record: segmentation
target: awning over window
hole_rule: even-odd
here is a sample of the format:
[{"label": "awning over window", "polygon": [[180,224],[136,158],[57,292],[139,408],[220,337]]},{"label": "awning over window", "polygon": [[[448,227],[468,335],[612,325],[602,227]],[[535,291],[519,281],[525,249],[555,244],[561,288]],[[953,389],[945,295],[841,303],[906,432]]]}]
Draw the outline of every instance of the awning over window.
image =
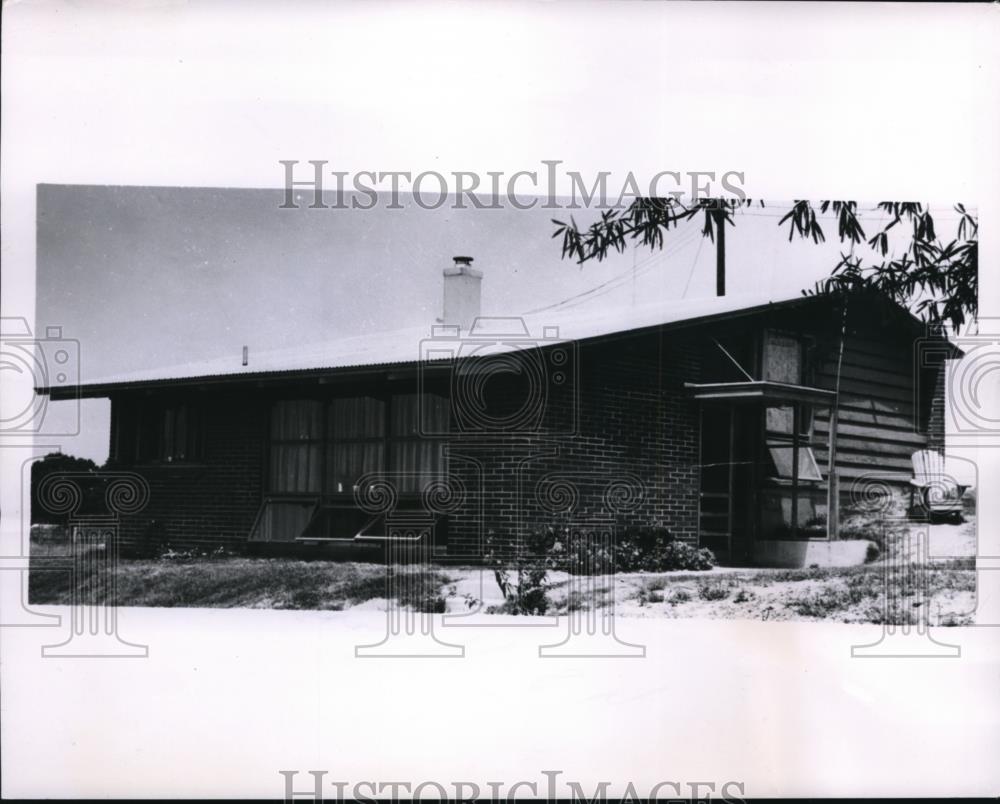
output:
[{"label": "awning over window", "polygon": [[389,514],[372,514],[350,504],[321,504],[314,498],[291,498],[271,497],[264,500],[248,539],[253,542],[285,542],[372,541],[383,540],[446,543],[446,518],[440,514],[427,512],[418,502],[410,504],[405,502]]},{"label": "awning over window", "polygon": [[759,403],[772,404],[801,402],[823,405],[831,405],[836,397],[834,392],[826,389],[768,381],[747,381],[743,382],[709,383],[685,383],[685,387],[693,398],[701,400],[709,400],[730,401],[744,403]]},{"label": "awning over window", "polygon": [[313,518],[317,507],[317,501],[313,499],[271,497],[264,500],[251,529],[249,542],[294,542]]},{"label": "awning over window", "polygon": [[363,538],[365,534],[373,529],[382,516],[363,511],[356,507],[348,505],[328,505],[319,507],[298,538],[302,540],[352,540]]}]

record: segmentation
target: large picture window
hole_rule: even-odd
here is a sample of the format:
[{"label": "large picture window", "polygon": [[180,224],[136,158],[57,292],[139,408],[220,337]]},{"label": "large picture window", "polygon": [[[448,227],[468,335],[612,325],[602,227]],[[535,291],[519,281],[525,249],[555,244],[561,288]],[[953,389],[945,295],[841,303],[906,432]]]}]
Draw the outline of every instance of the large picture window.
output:
[{"label": "large picture window", "polygon": [[274,405],[271,420],[270,470],[270,487],[272,491],[284,493],[319,493],[321,486],[321,453],[323,437],[322,422],[323,404],[317,400],[283,400]]},{"label": "large picture window", "polygon": [[422,432],[447,433],[450,411],[447,398],[437,395],[404,394],[372,394],[328,399],[283,400],[276,403],[272,411],[269,479],[269,491],[282,494],[351,495],[361,476],[372,473],[388,473],[400,493],[416,493],[445,474],[444,439],[428,437]]},{"label": "large picture window", "polygon": [[434,395],[425,395],[422,400],[417,394],[398,395],[392,399],[391,432],[391,464],[393,471],[400,474],[398,483],[400,492],[419,492],[426,484],[443,476],[445,472],[443,444],[440,439],[429,438],[420,432],[421,404],[426,408],[423,413],[425,423],[430,423],[429,431],[433,433],[447,432],[449,411],[446,398]]},{"label": "large picture window", "polygon": [[385,466],[385,403],[382,399],[370,397],[334,398],[327,408],[328,436],[326,458],[327,477],[325,490],[327,494],[350,493],[358,478],[367,473],[383,471]]}]

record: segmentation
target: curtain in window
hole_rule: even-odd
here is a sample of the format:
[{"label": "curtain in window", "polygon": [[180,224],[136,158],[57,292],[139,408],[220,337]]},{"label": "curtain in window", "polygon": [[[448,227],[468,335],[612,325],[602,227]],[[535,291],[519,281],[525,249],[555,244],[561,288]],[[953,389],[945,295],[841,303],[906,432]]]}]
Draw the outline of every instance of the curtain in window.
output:
[{"label": "curtain in window", "polygon": [[384,471],[385,403],[380,399],[369,397],[354,397],[332,399],[328,411],[328,440],[326,456],[327,470],[326,493],[351,493],[361,475]]},{"label": "curtain in window", "polygon": [[393,397],[391,417],[392,452],[391,459],[393,471],[400,474],[399,491],[406,493],[420,492],[432,481],[443,478],[446,473],[442,440],[427,435],[437,433],[448,432],[449,410],[448,401],[445,397],[429,394],[406,394]]},{"label": "curtain in window", "polygon": [[287,400],[276,403],[272,412],[271,426],[270,485],[272,491],[288,493],[318,493],[320,489],[321,467],[322,403],[317,400]]},{"label": "curtain in window", "polygon": [[386,471],[398,476],[398,490],[403,493],[420,492],[431,481],[443,477],[446,471],[442,439],[430,435],[448,432],[450,409],[446,397],[414,394],[393,395],[389,401],[369,396],[332,399],[327,404],[317,400],[290,400],[277,402],[271,418],[270,490],[279,493],[317,493],[350,494],[361,475]]},{"label": "curtain in window", "polygon": [[450,407],[448,398],[437,394],[421,394],[412,393],[395,395],[392,400],[392,411],[391,434],[395,437],[429,437],[449,432]]},{"label": "curtain in window", "polygon": [[352,397],[350,398],[337,398],[331,401],[329,409],[329,433],[332,438],[339,440],[380,437],[384,435],[384,401],[373,397]]},{"label": "curtain in window", "polygon": [[136,458],[141,461],[168,462],[197,460],[201,455],[203,415],[200,407],[186,402],[153,402],[138,411],[138,439],[136,447]]},{"label": "curtain in window", "polygon": [[162,415],[162,423],[158,457],[162,460],[169,461],[183,461],[192,457],[192,443],[193,434],[189,422],[189,413],[187,404],[180,404],[164,408]]}]

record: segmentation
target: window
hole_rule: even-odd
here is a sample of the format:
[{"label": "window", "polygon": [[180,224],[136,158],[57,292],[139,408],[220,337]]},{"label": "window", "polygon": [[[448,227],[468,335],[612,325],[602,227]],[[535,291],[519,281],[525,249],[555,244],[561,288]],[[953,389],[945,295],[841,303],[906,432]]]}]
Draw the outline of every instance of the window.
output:
[{"label": "window", "polygon": [[351,493],[359,477],[367,473],[383,471],[385,461],[385,404],[383,400],[371,397],[335,398],[328,407],[328,437],[326,459],[327,471],[325,492],[330,493]]},{"label": "window", "polygon": [[[793,478],[793,456],[795,451],[791,442],[777,442],[769,439],[768,448],[772,461],[773,477],[790,480]],[[823,481],[812,448],[801,444],[798,448],[798,480]]]},{"label": "window", "polygon": [[418,493],[434,480],[442,477],[446,471],[443,438],[430,437],[424,433],[447,433],[450,414],[448,399],[437,394],[372,394],[321,400],[288,400],[277,402],[272,412],[269,487],[275,494],[352,495],[359,478],[370,473],[388,473],[400,493]]},{"label": "window", "polygon": [[319,493],[321,486],[322,404],[319,400],[285,400],[276,403],[272,412],[271,426],[270,473],[270,487],[272,491],[284,493]]},{"label": "window", "polygon": [[[417,394],[398,395],[392,399],[391,434],[391,462],[393,471],[400,474],[399,487],[400,492],[419,492],[430,482],[443,476],[445,472],[443,443],[441,439],[430,438],[421,433],[421,414],[429,431],[433,433],[447,432],[449,413],[447,398],[426,394],[422,400]],[[422,413],[421,404],[426,406]]]},{"label": "window", "polygon": [[[765,418],[767,430],[765,440],[767,463],[765,470],[767,481],[761,491],[760,512],[762,528],[765,538],[811,538],[825,535],[825,493],[821,487],[823,478],[810,443],[812,426],[803,416],[805,405],[768,406]],[[797,419],[800,426],[794,427]]]},{"label": "window", "polygon": [[799,404],[799,424],[797,438],[793,437],[795,426],[795,405],[768,406],[765,413],[767,450],[771,458],[771,476],[789,480],[794,479],[793,463],[797,445],[798,459],[798,469],[797,476],[799,480],[823,481],[810,443],[812,430],[811,418],[806,415],[808,406]]},{"label": "window", "polygon": [[797,385],[803,382],[802,346],[799,340],[792,336],[781,334],[770,330],[765,333],[763,362],[764,370],[763,379],[767,381]]},{"label": "window", "polygon": [[142,407],[139,412],[139,429],[137,441],[136,457],[141,462],[182,463],[196,461],[202,457],[203,445],[203,416],[200,407],[187,402],[154,402]]}]

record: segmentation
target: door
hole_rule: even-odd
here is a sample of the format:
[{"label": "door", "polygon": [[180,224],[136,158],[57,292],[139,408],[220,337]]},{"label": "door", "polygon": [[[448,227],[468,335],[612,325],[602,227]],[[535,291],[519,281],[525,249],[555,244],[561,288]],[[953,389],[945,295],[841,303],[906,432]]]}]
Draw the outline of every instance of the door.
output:
[{"label": "door", "polygon": [[699,544],[713,551],[720,562],[731,564],[748,564],[751,560],[756,521],[756,495],[761,426],[761,408],[754,405],[713,404],[705,403],[701,410],[701,445],[699,503]]}]

